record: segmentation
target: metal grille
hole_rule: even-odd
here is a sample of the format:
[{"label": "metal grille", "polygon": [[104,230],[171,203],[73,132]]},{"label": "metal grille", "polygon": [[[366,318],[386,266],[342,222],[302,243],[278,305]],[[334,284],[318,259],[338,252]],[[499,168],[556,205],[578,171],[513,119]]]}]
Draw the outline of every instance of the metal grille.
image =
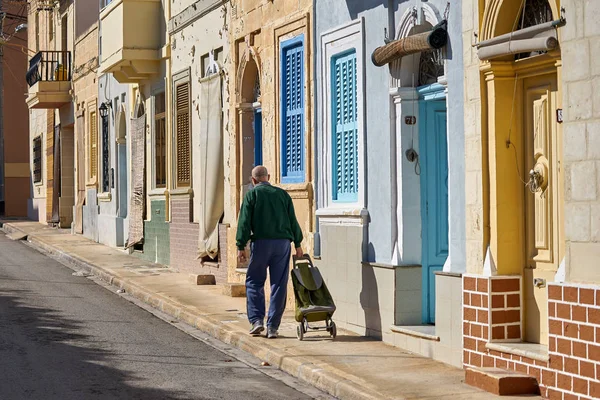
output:
[{"label": "metal grille", "polygon": [[444,76],[444,65],[441,50],[422,51],[419,66],[419,82],[418,86],[422,86],[437,83],[439,77]]},{"label": "metal grille", "polygon": [[106,193],[110,191],[110,184],[109,165],[110,167],[109,158],[110,151],[109,144],[109,137],[108,120],[108,116],[102,118],[102,192]]},{"label": "metal grille", "polygon": [[98,163],[97,152],[98,134],[97,129],[97,116],[95,111],[90,114],[90,125],[89,130],[90,134],[89,157],[89,176],[91,180],[97,176],[97,167]]},{"label": "metal grille", "polygon": [[33,168],[34,182],[37,183],[42,181],[42,138],[43,137],[39,136],[33,139]]},{"label": "metal grille", "polygon": [[72,68],[71,53],[68,51],[42,51],[33,56],[29,62],[29,68],[26,74],[26,78],[27,82],[30,87],[41,81],[70,81],[72,77]]},{"label": "metal grille", "polygon": [[189,186],[191,181],[190,142],[189,109],[190,87],[189,82],[177,86],[176,91],[176,131],[177,151],[176,155],[177,161],[177,186]]},{"label": "metal grille", "polygon": [[[553,20],[552,10],[548,0],[526,0],[525,5],[521,13],[519,23],[519,30],[546,23]],[[535,52],[521,53],[514,56],[516,60],[522,59],[546,53],[543,51],[533,51]]]}]

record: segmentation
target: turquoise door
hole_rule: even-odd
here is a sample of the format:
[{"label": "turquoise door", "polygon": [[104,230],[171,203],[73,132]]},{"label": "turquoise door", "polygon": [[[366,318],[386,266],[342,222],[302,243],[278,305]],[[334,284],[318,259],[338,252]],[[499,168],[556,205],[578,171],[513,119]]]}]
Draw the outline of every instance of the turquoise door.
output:
[{"label": "turquoise door", "polygon": [[421,175],[422,241],[422,264],[423,322],[430,324],[435,323],[435,278],[434,271],[441,271],[448,256],[448,168],[447,141],[447,116],[445,99],[435,100],[438,96],[433,95],[434,100],[422,99],[420,103],[420,158],[422,170]]}]

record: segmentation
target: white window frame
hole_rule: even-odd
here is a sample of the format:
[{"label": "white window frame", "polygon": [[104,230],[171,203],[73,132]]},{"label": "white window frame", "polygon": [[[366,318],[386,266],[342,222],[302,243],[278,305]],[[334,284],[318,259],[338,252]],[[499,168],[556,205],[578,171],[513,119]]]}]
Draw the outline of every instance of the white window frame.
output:
[{"label": "white window frame", "polygon": [[[366,198],[365,115],[365,75],[364,28],[364,17],[326,32],[321,35],[321,73],[322,79],[320,87],[320,104],[322,104],[323,116],[320,122],[322,134],[318,140],[319,152],[319,169],[321,173],[319,181],[319,208],[316,214],[321,216],[352,215],[362,219],[366,216]],[[332,150],[332,108],[331,63],[333,58],[350,50],[355,50],[357,62],[358,154],[358,194],[356,202],[345,203],[333,201]]]}]

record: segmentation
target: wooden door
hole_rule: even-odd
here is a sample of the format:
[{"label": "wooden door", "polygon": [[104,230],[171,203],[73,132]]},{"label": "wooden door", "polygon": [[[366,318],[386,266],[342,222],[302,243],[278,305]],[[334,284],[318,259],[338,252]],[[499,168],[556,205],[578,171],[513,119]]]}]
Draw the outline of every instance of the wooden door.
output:
[{"label": "wooden door", "polygon": [[[563,256],[563,246],[564,236],[562,230],[563,221],[562,172],[560,166],[562,159],[561,151],[562,136],[557,120],[557,112],[559,101],[556,73],[523,79],[523,115],[524,163],[523,180],[530,183],[525,189],[525,212],[526,264],[524,270],[524,307],[525,311],[524,326],[525,340],[528,342],[548,344],[548,306],[547,282],[552,282]],[[535,171],[536,183],[532,178],[531,171]]]}]

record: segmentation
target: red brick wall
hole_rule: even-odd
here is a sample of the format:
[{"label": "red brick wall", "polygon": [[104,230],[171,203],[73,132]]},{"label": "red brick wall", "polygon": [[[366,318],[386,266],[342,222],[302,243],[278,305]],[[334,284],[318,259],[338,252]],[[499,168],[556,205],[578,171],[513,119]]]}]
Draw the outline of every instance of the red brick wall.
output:
[{"label": "red brick wall", "polygon": [[[193,205],[191,199],[187,197],[180,198],[171,198],[172,218],[170,232],[170,254],[171,266],[178,269],[183,272],[198,274],[210,274],[214,275],[218,284],[227,282],[227,271],[226,256],[220,257],[219,264],[211,263],[204,263],[197,258],[199,231],[199,225],[192,222]],[[220,254],[226,254],[226,226],[220,224],[219,229],[219,250]]]},{"label": "red brick wall", "polygon": [[463,339],[464,343],[463,362],[466,367],[494,367],[514,370],[537,377],[543,396],[553,400],[590,399],[600,398],[600,347],[597,342],[600,341],[600,287],[579,287],[575,285],[548,283],[549,299],[549,361],[542,361],[487,349],[486,344],[490,342],[521,342],[521,312],[520,277],[485,277],[468,275],[463,277]]}]

